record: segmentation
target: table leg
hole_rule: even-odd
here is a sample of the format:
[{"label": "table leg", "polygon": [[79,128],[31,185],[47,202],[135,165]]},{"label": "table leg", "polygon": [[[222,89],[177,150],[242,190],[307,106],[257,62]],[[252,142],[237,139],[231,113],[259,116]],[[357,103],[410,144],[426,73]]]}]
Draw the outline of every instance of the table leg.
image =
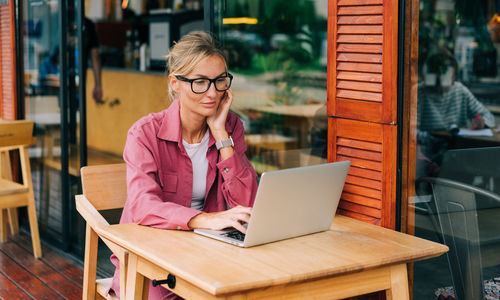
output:
[{"label": "table leg", "polygon": [[8,231],[7,224],[7,209],[0,209],[0,242],[2,243],[7,242],[8,238],[8,234],[7,229]]},{"label": "table leg", "polygon": [[128,253],[128,258],[127,283],[126,292],[126,299],[129,300],[138,299],[142,299],[143,295],[144,283],[144,276],[138,272],[137,267],[138,260],[136,255],[132,253]]},{"label": "table leg", "polygon": [[409,288],[408,283],[407,264],[397,264],[399,265],[392,266],[390,270],[391,274],[391,288],[386,291],[386,300],[390,300],[409,299]]},{"label": "table leg", "polygon": [[149,296],[149,289],[151,280],[149,278],[145,277],[144,276],[143,285],[142,299],[146,299],[147,300]]}]

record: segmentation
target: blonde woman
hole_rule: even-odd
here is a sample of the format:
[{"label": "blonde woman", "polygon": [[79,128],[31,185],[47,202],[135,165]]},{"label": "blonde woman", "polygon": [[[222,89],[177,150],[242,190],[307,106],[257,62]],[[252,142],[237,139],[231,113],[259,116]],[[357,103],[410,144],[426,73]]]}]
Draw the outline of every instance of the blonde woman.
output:
[{"label": "blonde woman", "polygon": [[[120,222],[125,223],[136,223],[164,229],[187,230],[202,228],[218,230],[231,226],[244,233],[247,229],[241,224],[248,222],[257,187],[256,173],[245,155],[246,147],[242,123],[236,115],[229,111],[233,98],[231,90],[232,75],[228,71],[225,56],[212,36],[204,32],[192,32],[184,37],[170,49],[168,56],[168,71],[169,93],[173,100],[168,109],[144,117],[135,123],[129,130],[123,156],[127,166],[127,199]],[[150,285],[149,292],[149,299],[177,299],[176,295],[163,288]],[[117,257],[112,256],[111,261],[117,267],[111,289],[119,295],[119,274]]]}]

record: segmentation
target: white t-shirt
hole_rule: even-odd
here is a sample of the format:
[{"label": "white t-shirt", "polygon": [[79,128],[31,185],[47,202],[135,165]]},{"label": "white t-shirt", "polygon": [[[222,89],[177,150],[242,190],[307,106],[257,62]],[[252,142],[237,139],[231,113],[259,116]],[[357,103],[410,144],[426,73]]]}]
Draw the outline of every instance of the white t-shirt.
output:
[{"label": "white t-shirt", "polygon": [[193,182],[192,197],[191,208],[199,210],[203,209],[206,190],[206,185],[208,166],[208,160],[206,156],[208,148],[209,136],[209,130],[207,130],[201,142],[200,143],[190,144],[183,140],[183,145],[187,153],[190,158],[192,163],[193,173]]}]

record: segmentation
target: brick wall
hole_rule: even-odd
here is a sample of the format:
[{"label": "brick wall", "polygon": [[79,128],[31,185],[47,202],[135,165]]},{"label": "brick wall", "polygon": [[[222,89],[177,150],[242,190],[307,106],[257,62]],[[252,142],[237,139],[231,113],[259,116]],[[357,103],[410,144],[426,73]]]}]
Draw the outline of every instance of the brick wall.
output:
[{"label": "brick wall", "polygon": [[14,22],[14,17],[13,13],[14,9],[14,0],[6,1],[4,0],[0,2],[0,85],[1,89],[0,98],[0,118],[8,120],[12,120],[16,118],[16,66]]}]

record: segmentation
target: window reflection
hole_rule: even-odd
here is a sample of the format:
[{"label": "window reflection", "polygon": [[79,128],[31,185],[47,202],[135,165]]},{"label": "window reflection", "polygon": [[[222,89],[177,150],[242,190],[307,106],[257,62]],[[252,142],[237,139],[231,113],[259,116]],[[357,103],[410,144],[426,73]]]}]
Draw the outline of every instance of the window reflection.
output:
[{"label": "window reflection", "polygon": [[216,32],[222,41],[228,57],[229,68],[234,75],[232,88],[236,97],[231,108],[244,120],[249,159],[259,173],[269,170],[293,167],[318,163],[326,161],[326,138],[327,126],[326,103],[326,61],[327,1],[290,1],[278,0],[268,1],[247,0],[243,1],[227,1]]},{"label": "window reflection", "polygon": [[417,195],[410,205],[415,211],[415,235],[450,245],[450,252],[445,256],[415,264],[414,299],[498,299],[500,282],[500,260],[496,254],[500,249],[500,195],[500,121],[500,21],[498,15],[500,7],[489,1],[454,0],[450,1],[432,1],[422,0],[420,4],[419,47],[419,82],[418,89],[416,191]]},{"label": "window reflection", "polygon": [[36,137],[36,144],[29,149],[35,198],[41,235],[52,235],[58,237],[62,236],[63,228],[60,172],[61,168],[60,160],[61,152],[61,104],[59,99],[60,83],[60,58],[58,38],[59,32],[58,20],[59,16],[58,9],[59,1],[32,1],[23,1],[23,24],[25,31],[23,43],[25,81],[24,82],[24,100],[25,118],[35,121],[34,133]]}]

